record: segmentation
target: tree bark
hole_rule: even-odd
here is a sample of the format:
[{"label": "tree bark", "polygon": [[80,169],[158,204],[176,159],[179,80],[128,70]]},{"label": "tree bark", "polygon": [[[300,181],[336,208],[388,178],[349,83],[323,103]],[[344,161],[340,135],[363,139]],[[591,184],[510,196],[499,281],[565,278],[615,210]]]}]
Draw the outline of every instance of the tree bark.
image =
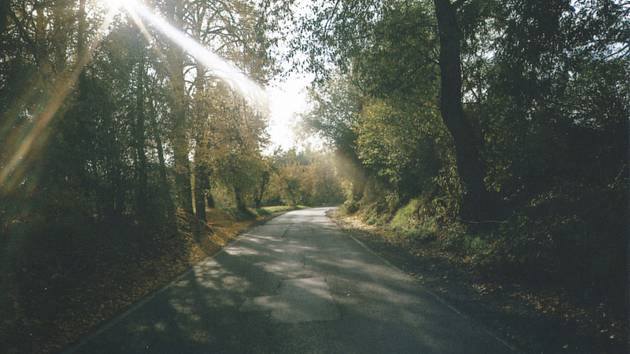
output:
[{"label": "tree bark", "polygon": [[140,217],[144,219],[147,215],[147,161],[145,151],[145,99],[145,95],[144,78],[146,73],[144,48],[140,48],[140,57],[137,74],[136,112],[135,139],[137,163],[136,169],[137,179],[137,191],[136,198],[137,210]]},{"label": "tree bark", "polygon": [[194,116],[197,133],[195,135],[195,146],[194,167],[195,181],[194,192],[195,208],[197,219],[205,223],[207,221],[206,214],[206,205],[209,186],[209,175],[207,165],[207,153],[208,149],[207,132],[208,126],[207,122],[208,118],[208,112],[206,108],[205,85],[205,70],[197,63],[196,70],[194,105]]},{"label": "tree bark", "polygon": [[52,5],[52,12],[54,21],[53,30],[52,29],[54,47],[53,52],[54,52],[55,74],[58,75],[66,70],[68,48],[68,43],[72,43],[68,39],[68,33],[71,26],[70,24],[73,20],[68,14],[67,7],[67,3],[58,1]]},{"label": "tree bark", "polygon": [[207,221],[206,212],[207,192],[208,194],[207,186],[209,183],[209,176],[202,160],[199,146],[195,153],[195,165],[194,169],[195,177],[195,185],[194,189],[195,197],[195,207],[196,215],[198,220],[205,223]]},{"label": "tree bark", "polygon": [[255,200],[255,206],[256,208],[260,208],[262,204],[263,197],[269,183],[270,179],[270,172],[266,171],[264,171],[262,176],[261,177],[261,182],[258,189]]},{"label": "tree bark", "polygon": [[443,120],[454,141],[457,167],[461,183],[464,191],[460,215],[465,221],[478,222],[488,217],[491,209],[490,200],[483,181],[485,173],[479,151],[482,142],[474,133],[473,128],[465,118],[462,101],[461,35],[457,17],[456,9],[449,0],[434,0],[440,41],[440,65],[441,79],[440,107]]},{"label": "tree bark", "polygon": [[[190,162],[188,157],[189,153],[189,143],[186,130],[187,122],[187,96],[185,87],[184,66],[184,54],[177,44],[172,43],[167,51],[167,58],[169,75],[172,92],[172,117],[174,122],[173,139],[174,170],[178,201],[179,206],[186,212],[192,214],[193,210],[192,201],[192,194],[190,178],[191,174]],[[175,25],[181,24],[183,16],[183,6],[181,0],[171,0],[166,3],[166,13]]]},{"label": "tree bark", "polygon": [[166,205],[166,210],[169,223],[172,227],[176,226],[175,206],[171,194],[170,186],[168,180],[167,169],[165,161],[163,145],[156,118],[156,112],[153,105],[151,105],[150,120],[152,124],[153,134],[157,148],[159,167],[161,187],[162,187],[162,192],[164,196]]}]

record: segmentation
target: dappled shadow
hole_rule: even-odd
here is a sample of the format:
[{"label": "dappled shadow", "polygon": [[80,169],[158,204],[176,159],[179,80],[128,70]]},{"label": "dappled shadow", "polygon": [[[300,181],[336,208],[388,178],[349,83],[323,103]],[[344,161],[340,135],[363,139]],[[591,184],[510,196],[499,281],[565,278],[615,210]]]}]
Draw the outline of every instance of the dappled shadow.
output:
[{"label": "dappled shadow", "polygon": [[424,292],[414,280],[388,266],[384,262],[338,231],[320,209],[311,209],[287,214],[250,231],[214,258],[205,260],[164,290],[75,349],[79,353],[143,352],[163,353],[252,352],[323,352],[368,353],[403,352],[414,353],[507,352],[506,348]]}]

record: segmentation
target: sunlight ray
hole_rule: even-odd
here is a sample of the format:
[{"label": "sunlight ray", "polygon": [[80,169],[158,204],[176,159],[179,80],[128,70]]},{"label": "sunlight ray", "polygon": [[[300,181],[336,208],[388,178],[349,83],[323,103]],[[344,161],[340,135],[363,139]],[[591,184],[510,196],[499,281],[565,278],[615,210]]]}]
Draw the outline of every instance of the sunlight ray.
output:
[{"label": "sunlight ray", "polygon": [[91,61],[93,53],[102,40],[107,28],[110,26],[116,14],[116,9],[111,8],[97,33],[97,37],[92,41],[84,55],[79,58],[74,66],[60,75],[51,91],[55,94],[45,105],[43,111],[34,119],[35,123],[16,147],[9,146],[10,156],[7,163],[0,172],[0,190],[10,190],[12,186],[19,182],[27,170],[23,164],[32,157],[34,145],[43,145],[40,140],[44,135],[45,128],[48,126],[68,96],[72,91],[86,65]]},{"label": "sunlight ray", "polygon": [[[124,9],[129,15],[134,23],[138,28],[149,44],[152,40],[151,35],[139,16],[133,8],[124,4],[121,5]],[[156,50],[159,55],[163,55],[161,51],[158,46],[154,46],[154,50]]]},{"label": "sunlight ray", "polygon": [[234,90],[246,99],[249,105],[260,111],[266,111],[268,105],[266,92],[255,82],[245,74],[238,67],[206,48],[194,39],[176,28],[167,21],[154,13],[148,8],[139,2],[132,0],[127,0],[122,7],[133,17],[138,15],[151,24],[158,31],[179,46],[209,70],[212,74],[226,83]]}]

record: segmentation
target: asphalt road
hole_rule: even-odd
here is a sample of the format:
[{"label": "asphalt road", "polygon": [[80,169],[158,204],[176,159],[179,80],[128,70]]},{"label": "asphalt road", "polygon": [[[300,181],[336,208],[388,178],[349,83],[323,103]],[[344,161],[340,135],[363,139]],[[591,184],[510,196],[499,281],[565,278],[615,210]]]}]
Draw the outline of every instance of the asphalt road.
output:
[{"label": "asphalt road", "polygon": [[111,322],[66,353],[384,353],[510,353],[510,349],[497,339],[426,291],[417,281],[391,266],[340,230],[325,215],[325,207],[290,212],[252,229],[218,255],[203,262],[173,283]]}]

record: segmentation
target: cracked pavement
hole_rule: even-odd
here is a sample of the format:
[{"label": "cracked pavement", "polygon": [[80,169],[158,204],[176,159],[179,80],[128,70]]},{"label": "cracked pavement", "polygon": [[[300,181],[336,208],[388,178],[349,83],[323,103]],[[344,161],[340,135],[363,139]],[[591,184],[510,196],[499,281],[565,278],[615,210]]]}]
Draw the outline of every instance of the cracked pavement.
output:
[{"label": "cracked pavement", "polygon": [[427,291],[413,278],[394,268],[339,229],[325,214],[328,208],[316,208],[290,212],[249,230],[220,253],[202,262],[172,283],[108,323],[65,353],[510,353],[508,347],[477,324],[461,315]]}]

